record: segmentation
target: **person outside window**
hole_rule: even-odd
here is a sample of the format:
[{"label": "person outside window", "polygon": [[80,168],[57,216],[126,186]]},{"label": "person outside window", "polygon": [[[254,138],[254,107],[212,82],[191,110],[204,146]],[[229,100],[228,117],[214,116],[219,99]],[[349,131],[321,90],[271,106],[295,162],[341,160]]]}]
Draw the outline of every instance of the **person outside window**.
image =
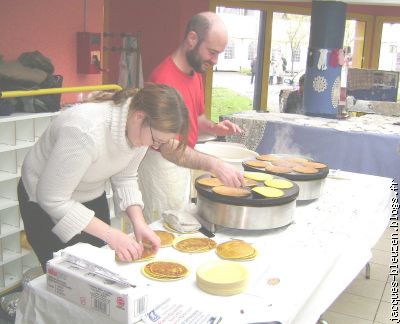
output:
[{"label": "person outside window", "polygon": [[254,57],[251,62],[251,84],[253,84],[255,77],[255,76],[257,72],[258,65],[257,64],[257,57]]},{"label": "person outside window", "polygon": [[299,79],[299,88],[296,90],[291,92],[288,96],[287,101],[286,99],[286,104],[283,110],[284,113],[299,114],[303,114],[305,113],[303,103],[304,83],[305,75],[303,74]]}]

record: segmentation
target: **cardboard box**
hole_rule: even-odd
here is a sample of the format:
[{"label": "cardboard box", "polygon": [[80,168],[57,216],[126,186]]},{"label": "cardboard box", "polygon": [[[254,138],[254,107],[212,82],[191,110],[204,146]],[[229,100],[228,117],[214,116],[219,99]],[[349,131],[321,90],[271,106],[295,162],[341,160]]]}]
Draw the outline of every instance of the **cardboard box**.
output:
[{"label": "cardboard box", "polygon": [[47,262],[47,290],[84,308],[101,314],[112,320],[122,323],[131,324],[140,320],[142,315],[147,312],[148,296],[146,287],[139,287],[125,286],[117,282],[106,279],[89,271],[64,260],[62,257],[58,257]]}]

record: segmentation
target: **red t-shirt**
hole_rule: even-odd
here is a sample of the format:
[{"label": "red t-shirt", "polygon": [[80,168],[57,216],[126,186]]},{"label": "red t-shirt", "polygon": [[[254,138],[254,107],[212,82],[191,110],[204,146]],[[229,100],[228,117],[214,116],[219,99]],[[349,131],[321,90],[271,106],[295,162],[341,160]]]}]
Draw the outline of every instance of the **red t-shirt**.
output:
[{"label": "red t-shirt", "polygon": [[189,112],[189,123],[188,142],[188,146],[194,147],[197,141],[198,133],[198,116],[204,114],[204,91],[202,75],[196,72],[191,76],[187,75],[179,69],[173,61],[171,56],[169,56],[153,70],[148,81],[154,83],[167,85],[176,89],[181,94]]}]

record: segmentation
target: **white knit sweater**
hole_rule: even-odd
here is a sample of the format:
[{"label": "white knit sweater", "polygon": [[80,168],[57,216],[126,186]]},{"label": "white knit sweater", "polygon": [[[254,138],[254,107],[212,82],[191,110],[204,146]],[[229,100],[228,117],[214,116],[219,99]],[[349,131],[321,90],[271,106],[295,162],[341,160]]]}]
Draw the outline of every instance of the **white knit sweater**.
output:
[{"label": "white knit sweater", "polygon": [[55,225],[52,230],[63,242],[67,242],[86,227],[94,215],[93,211],[85,207],[82,203],[98,198],[104,192],[106,180],[111,179],[114,194],[122,211],[131,205],[139,205],[143,208],[142,197],[137,185],[137,169],[147,150],[148,146],[132,147],[127,140],[125,133],[129,101],[122,107],[118,107],[110,102],[80,104],[64,111],[54,120],[26,156],[22,168],[22,179],[30,200],[38,203],[51,217]]}]

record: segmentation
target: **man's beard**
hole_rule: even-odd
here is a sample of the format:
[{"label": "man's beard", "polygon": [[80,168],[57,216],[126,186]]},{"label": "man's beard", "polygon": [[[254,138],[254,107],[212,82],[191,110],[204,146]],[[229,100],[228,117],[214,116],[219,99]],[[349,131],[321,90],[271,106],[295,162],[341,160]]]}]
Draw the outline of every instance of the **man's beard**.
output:
[{"label": "man's beard", "polygon": [[[198,50],[200,43],[198,43],[194,48],[186,53],[186,57],[191,67],[197,72],[202,73],[206,72],[207,71],[202,68],[203,63],[205,63],[205,62],[201,60],[200,56],[198,54]],[[208,62],[210,66],[212,66],[212,62]]]}]

